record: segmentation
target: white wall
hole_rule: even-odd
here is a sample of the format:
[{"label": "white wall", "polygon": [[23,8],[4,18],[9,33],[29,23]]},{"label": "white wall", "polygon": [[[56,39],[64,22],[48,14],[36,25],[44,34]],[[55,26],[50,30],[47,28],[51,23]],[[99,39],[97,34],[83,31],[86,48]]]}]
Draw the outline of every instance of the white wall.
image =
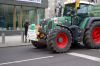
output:
[{"label": "white wall", "polygon": [[50,18],[54,16],[55,14],[55,0],[48,0],[48,8],[45,9],[45,18],[49,18],[50,16]]}]

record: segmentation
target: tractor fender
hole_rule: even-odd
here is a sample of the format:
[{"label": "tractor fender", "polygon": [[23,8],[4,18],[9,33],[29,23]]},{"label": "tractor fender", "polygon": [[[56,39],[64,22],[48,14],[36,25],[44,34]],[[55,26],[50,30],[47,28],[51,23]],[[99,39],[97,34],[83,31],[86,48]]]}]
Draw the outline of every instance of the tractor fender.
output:
[{"label": "tractor fender", "polygon": [[57,26],[61,26],[59,27],[67,29],[70,31],[72,37],[73,37],[73,33],[71,29],[69,28],[72,26],[68,26],[57,24]]},{"label": "tractor fender", "polygon": [[93,23],[96,21],[100,21],[100,17],[90,17],[90,19],[86,27],[88,29],[91,25]]},{"label": "tractor fender", "polygon": [[61,26],[59,27],[67,29],[71,32],[72,34],[72,32],[69,26],[68,26],[57,24],[57,26]]}]

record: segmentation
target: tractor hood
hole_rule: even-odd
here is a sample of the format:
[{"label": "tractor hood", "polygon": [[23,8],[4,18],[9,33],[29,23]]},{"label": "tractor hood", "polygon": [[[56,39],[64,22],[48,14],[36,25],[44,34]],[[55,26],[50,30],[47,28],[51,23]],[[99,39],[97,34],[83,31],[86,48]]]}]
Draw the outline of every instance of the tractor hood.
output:
[{"label": "tractor hood", "polygon": [[[53,29],[51,28],[57,25],[57,24],[66,25],[67,27],[67,24],[71,24],[71,17],[52,17],[54,18],[45,19],[41,20],[39,25],[40,25],[42,29],[46,29],[47,27]],[[37,27],[36,26],[35,24],[31,24],[29,28],[29,29],[33,30]]]},{"label": "tractor hood", "polygon": [[71,17],[55,17],[50,19],[52,20],[51,21],[55,23],[53,24],[62,24],[66,22],[71,23]]},{"label": "tractor hood", "polygon": [[[37,40],[36,36],[37,38],[37,34],[38,36],[41,32],[42,33],[48,34],[50,31],[51,29],[51,31],[57,28],[61,28],[62,27],[58,25],[62,25],[67,26],[71,25],[71,17],[53,17],[55,18],[44,19],[40,21],[39,25],[31,24],[28,29],[28,31],[29,39],[33,40]],[[35,35],[35,39],[34,37]]]}]

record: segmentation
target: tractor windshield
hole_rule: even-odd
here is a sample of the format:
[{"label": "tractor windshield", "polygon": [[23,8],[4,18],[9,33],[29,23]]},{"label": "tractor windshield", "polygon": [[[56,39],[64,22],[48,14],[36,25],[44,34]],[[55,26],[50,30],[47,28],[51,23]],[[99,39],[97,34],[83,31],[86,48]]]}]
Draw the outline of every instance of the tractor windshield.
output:
[{"label": "tractor windshield", "polygon": [[85,4],[81,4],[80,6],[80,10],[79,8],[77,12],[79,13],[77,14],[84,13],[88,13],[88,8],[89,6]]},{"label": "tractor windshield", "polygon": [[74,14],[75,9],[74,11],[75,7],[75,4],[66,4],[64,8],[64,11],[63,15],[66,16],[70,16],[72,14],[72,10]]}]

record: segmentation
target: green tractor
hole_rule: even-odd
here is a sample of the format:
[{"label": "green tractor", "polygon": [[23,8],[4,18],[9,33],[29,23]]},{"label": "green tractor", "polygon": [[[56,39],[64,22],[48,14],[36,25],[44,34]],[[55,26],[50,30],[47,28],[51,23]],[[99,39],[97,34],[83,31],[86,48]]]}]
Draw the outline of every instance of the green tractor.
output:
[{"label": "green tractor", "polygon": [[[30,25],[31,28],[34,28],[33,31],[35,30],[37,32],[33,33],[32,32],[33,38],[30,39],[33,45],[34,46],[38,48],[44,48],[46,47],[51,50],[58,53],[63,53],[68,51],[72,45],[73,43],[73,45],[80,44],[78,45],[83,45],[88,48],[91,48],[96,49],[100,48],[100,16],[99,18],[100,11],[99,6],[97,6],[93,3],[88,2],[84,1],[80,1],[80,8],[79,6],[76,10],[75,6],[76,4],[75,2],[71,3],[65,3],[63,8],[59,11],[63,11],[62,12],[58,12],[62,15],[59,17],[55,17],[41,20],[37,30],[36,25]],[[35,38],[33,37],[36,36]]]}]

